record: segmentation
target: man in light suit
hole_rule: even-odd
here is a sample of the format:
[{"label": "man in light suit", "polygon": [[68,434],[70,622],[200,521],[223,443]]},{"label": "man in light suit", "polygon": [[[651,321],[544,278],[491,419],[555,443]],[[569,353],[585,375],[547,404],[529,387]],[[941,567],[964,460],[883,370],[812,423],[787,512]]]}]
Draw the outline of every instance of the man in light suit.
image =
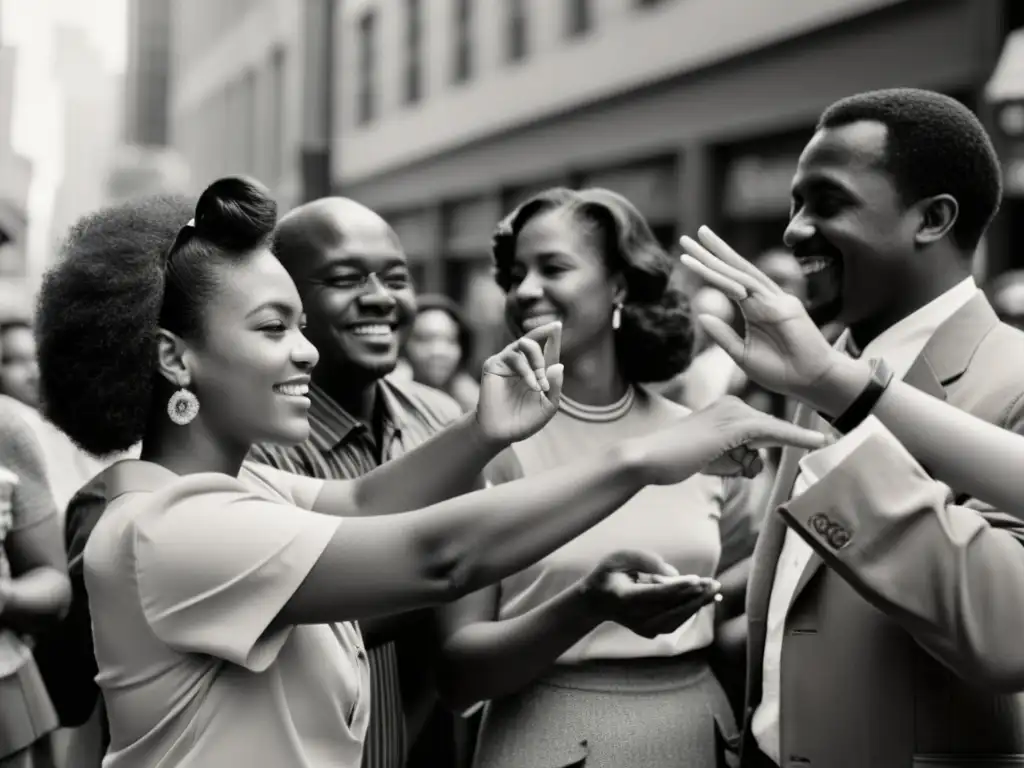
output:
[{"label": "man in light suit", "polygon": [[[908,768],[1024,765],[1024,698],[1010,692],[1024,688],[1024,523],[933,482],[877,420],[869,418],[814,455],[785,451],[753,561],[747,599],[749,627],[747,687],[742,758],[743,767],[794,766],[829,768]],[[827,108],[799,162],[793,185],[792,217],[785,237],[822,299],[812,313],[819,324],[838,318],[849,328],[837,341],[850,355],[883,360],[903,381],[990,422],[1024,433],[1024,334],[1003,324],[971,278],[973,252],[998,206],[1001,190],[997,158],[981,124],[960,103],[931,92],[900,89],[856,95]],[[795,419],[828,430],[821,416],[802,406]]]}]

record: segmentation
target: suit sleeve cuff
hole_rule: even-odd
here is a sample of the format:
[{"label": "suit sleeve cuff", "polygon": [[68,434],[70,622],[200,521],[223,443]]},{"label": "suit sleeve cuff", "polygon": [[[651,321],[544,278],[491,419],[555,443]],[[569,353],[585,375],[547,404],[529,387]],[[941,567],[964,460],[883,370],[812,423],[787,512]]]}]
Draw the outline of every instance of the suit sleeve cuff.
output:
[{"label": "suit sleeve cuff", "polygon": [[951,497],[950,489],[931,478],[893,434],[883,429],[871,435],[836,467],[801,495],[783,504],[778,510],[789,526],[795,529],[819,555],[826,559],[837,558],[841,560],[858,559],[856,554],[880,539],[894,526],[907,523],[909,517],[918,513],[922,508]]}]

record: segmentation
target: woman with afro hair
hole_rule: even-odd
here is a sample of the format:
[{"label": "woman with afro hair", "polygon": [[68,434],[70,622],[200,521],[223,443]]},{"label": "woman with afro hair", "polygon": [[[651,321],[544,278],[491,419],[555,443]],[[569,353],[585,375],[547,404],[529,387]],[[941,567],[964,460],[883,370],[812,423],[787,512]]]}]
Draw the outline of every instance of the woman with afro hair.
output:
[{"label": "woman with afro hair", "polygon": [[[166,253],[100,253],[71,244],[44,280],[38,310],[40,380],[48,417],[83,448],[98,455],[121,451],[141,440],[141,458],[118,461],[105,475],[107,506],[84,547],[84,578],[92,620],[95,658],[111,736],[105,768],[216,768],[237,764],[257,768],[357,768],[368,719],[369,668],[356,620],[450,601],[527,566],[596,524],[646,484],[672,485],[699,471],[748,472],[758,467],[749,444],[784,442],[817,447],[822,436],[765,417],[736,402],[709,409],[658,433],[540,477],[455,498],[502,449],[542,427],[556,410],[561,382],[557,323],[535,329],[486,362],[479,407],[422,447],[354,481],[323,481],[300,477],[245,461],[254,442],[297,443],[309,437],[307,387],[319,354],[303,335],[304,319],[297,288],[268,247],[277,207],[261,184],[242,178],[223,178],[208,187]],[[675,606],[698,591],[695,578],[677,577],[655,557],[622,555],[606,569],[636,575],[632,617],[642,614],[652,595]],[[592,590],[617,606],[613,591]]]},{"label": "woman with afro hair", "polygon": [[[445,648],[446,674],[440,678],[454,707],[464,709],[486,700],[475,765],[481,768],[552,765],[622,766],[711,768],[720,764],[715,742],[736,744],[737,728],[723,689],[707,667],[707,655],[716,632],[716,606],[708,603],[674,632],[646,638],[580,609],[576,581],[612,552],[624,548],[653,552],[681,572],[719,579],[725,588],[717,612],[719,621],[742,610],[745,569],[741,563],[752,553],[756,531],[749,481],[700,475],[673,486],[647,489],[626,502],[612,517],[533,565],[452,606]],[[554,188],[523,203],[499,227],[492,244],[497,280],[506,293],[506,316],[514,335],[555,321],[563,325],[564,386],[557,413],[545,429],[506,451],[488,471],[494,484],[528,477],[593,456],[687,418],[689,411],[643,386],[673,378],[689,364],[692,347],[691,315],[678,262],[661,248],[641,213],[625,198],[608,190]],[[558,518],[564,511],[552,505],[550,515]]]}]

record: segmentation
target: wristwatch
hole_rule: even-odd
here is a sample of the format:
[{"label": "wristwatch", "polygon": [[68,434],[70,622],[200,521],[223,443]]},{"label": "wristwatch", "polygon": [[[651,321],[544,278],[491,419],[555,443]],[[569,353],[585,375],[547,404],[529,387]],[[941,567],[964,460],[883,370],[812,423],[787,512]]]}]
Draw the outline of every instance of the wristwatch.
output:
[{"label": "wristwatch", "polygon": [[894,372],[882,358],[870,358],[871,376],[866,386],[850,406],[841,414],[829,422],[838,433],[847,434],[861,424],[871,413],[890,384],[894,377]]}]

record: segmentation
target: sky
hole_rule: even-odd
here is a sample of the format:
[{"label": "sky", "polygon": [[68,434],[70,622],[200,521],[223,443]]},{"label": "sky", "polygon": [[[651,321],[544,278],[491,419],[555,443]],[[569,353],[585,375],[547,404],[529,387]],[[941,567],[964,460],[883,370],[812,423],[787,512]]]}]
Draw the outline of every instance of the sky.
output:
[{"label": "sky", "polygon": [[52,76],[52,28],[62,23],[82,28],[101,52],[114,72],[124,72],[127,41],[127,0],[0,0],[0,33],[3,43],[17,48],[15,103],[11,139],[16,151],[33,161],[33,184],[29,201],[30,227],[28,247],[30,254],[49,250],[49,213],[54,192],[61,176],[62,158],[61,111]]}]

